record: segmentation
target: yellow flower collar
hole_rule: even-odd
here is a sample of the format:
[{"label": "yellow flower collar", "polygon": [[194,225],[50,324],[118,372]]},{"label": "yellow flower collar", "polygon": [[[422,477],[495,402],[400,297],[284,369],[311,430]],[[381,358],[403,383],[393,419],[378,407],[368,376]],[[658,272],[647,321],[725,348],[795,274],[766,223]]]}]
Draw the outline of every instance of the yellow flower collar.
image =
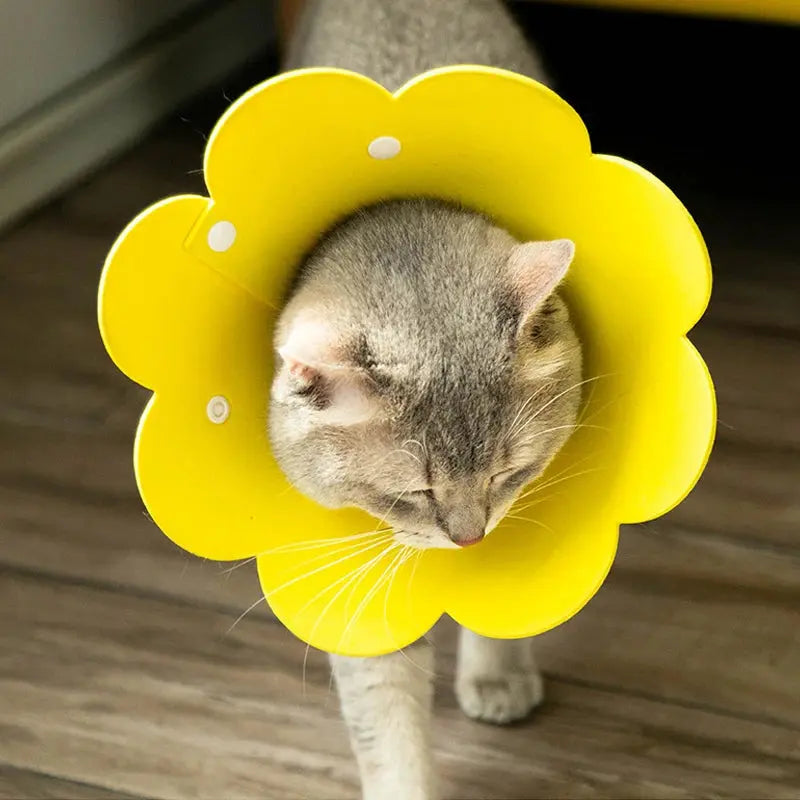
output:
[{"label": "yellow flower collar", "polygon": [[[256,557],[263,591],[275,613],[296,636],[321,649],[351,655],[375,655],[399,649],[426,633],[444,612],[478,633],[501,638],[529,636],[551,629],[577,612],[599,588],[614,558],[620,524],[645,521],[668,511],[689,492],[707,461],[715,428],[715,396],[706,366],[685,335],[701,316],[709,298],[711,274],[703,239],[684,207],[662,183],[633,163],[592,153],[587,132],[576,112],[549,89],[518,74],[466,65],[436,70],[418,77],[393,95],[364,76],[325,68],[281,75],[254,88],[228,109],[210,137],[203,167],[210,196],[173,196],[142,212],[121,234],[106,261],[99,293],[99,325],[107,350],[123,373],[154,392],[139,425],[133,458],[141,497],[157,525],[178,545],[203,558],[229,560]],[[533,489],[529,509],[506,521],[480,544],[465,550],[400,551],[378,535],[352,538],[378,525],[360,510],[326,511],[289,486],[269,452],[266,417],[273,362],[271,335],[285,289],[303,254],[335,220],[379,198],[435,195],[487,213],[520,239],[571,238],[578,250],[565,290],[584,342],[589,390],[580,426]]]}]

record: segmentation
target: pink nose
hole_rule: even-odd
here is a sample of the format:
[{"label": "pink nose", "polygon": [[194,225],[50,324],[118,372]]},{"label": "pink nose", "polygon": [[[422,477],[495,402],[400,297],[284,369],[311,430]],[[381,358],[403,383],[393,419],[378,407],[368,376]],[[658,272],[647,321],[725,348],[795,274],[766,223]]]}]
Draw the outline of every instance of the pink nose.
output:
[{"label": "pink nose", "polygon": [[484,531],[480,530],[476,531],[472,531],[466,534],[458,535],[451,535],[450,537],[453,542],[460,547],[468,547],[479,543],[484,537]]},{"label": "pink nose", "polygon": [[480,542],[484,538],[487,520],[484,511],[473,504],[466,502],[452,502],[446,520],[445,530],[451,540],[460,547],[472,546]]}]

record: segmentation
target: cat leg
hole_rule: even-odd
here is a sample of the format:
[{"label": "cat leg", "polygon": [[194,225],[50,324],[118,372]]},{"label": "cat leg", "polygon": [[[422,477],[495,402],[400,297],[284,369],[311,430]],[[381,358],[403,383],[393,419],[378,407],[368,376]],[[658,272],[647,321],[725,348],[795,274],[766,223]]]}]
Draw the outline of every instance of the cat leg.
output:
[{"label": "cat leg", "polygon": [[431,745],[431,722],[433,687],[433,646],[421,641],[404,652],[371,658],[330,657],[341,701],[342,712],[349,729],[351,744],[359,766],[364,800],[435,800],[434,766]]},{"label": "cat leg", "polygon": [[455,689],[459,704],[466,715],[474,719],[497,724],[505,724],[525,717],[543,700],[543,681],[534,661],[531,639],[505,640],[490,639],[461,628],[460,635]]}]

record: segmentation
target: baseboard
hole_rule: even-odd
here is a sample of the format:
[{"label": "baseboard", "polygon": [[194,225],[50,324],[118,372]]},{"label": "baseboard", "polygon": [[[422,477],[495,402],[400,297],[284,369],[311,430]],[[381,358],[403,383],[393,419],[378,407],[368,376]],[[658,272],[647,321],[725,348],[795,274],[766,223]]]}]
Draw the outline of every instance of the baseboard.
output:
[{"label": "baseboard", "polygon": [[[205,6],[180,19],[139,46],[0,131],[0,229],[58,193],[131,144],[183,102],[217,82],[261,52],[276,39],[270,3],[260,0],[224,0]],[[263,20],[263,25],[254,25],[254,20]]]}]

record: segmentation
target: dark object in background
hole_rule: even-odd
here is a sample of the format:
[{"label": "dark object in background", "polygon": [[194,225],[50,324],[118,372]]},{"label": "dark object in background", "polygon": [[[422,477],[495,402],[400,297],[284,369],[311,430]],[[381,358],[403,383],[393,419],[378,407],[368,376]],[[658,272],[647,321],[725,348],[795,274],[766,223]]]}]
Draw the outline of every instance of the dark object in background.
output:
[{"label": "dark object in background", "polygon": [[523,2],[510,4],[520,23],[536,41],[557,84],[555,89],[579,110],[591,133],[594,151],[620,154],[645,166],[667,182],[679,194],[713,183],[719,192],[741,192],[743,181],[751,198],[777,205],[787,202],[800,175],[793,107],[799,73],[797,57],[800,29],[796,27],[674,15],[621,12]]},{"label": "dark object in background", "polygon": [[[667,183],[690,208],[705,233],[705,210],[735,194],[738,202],[731,209],[738,225],[749,226],[753,207],[770,211],[759,219],[790,213],[800,175],[793,102],[800,73],[795,53],[800,52],[800,28],[724,19],[599,9],[532,2],[510,2],[513,13],[543,55],[557,91],[579,111],[590,132],[594,151],[619,155],[641,164]],[[280,69],[274,52],[225,84],[225,95],[232,99]],[[186,114],[197,128],[209,130],[228,103],[218,90]],[[795,246],[800,251],[800,232]]]}]

